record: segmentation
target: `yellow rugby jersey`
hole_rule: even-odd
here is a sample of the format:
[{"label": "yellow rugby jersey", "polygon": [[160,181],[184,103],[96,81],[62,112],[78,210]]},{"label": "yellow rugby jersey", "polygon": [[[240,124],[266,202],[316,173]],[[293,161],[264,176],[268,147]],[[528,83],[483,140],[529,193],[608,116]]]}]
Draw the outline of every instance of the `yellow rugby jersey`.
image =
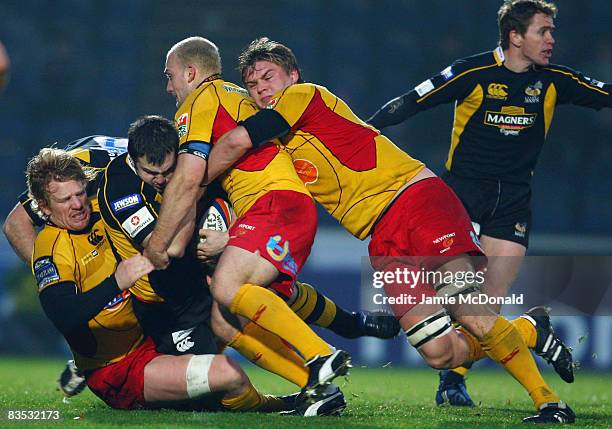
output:
[{"label": "yellow rugby jersey", "polygon": [[[88,292],[101,283],[115,271],[116,261],[104,231],[104,225],[99,214],[94,212],[89,226],[82,231],[70,231],[47,224],[36,238],[32,262],[32,269],[37,281],[39,292],[58,284],[66,282],[74,283],[78,293]],[[78,368],[85,370],[95,369],[120,360],[142,343],[143,334],[132,308],[131,297],[129,291],[125,291],[112,300],[92,319],[88,323],[85,331],[66,338],[71,348]]]},{"label": "yellow rugby jersey", "polygon": [[425,167],[423,163],[411,157],[375,129],[365,123],[353,113],[347,104],[324,87],[309,83],[292,85],[273,97],[267,107],[279,112],[292,129],[282,140],[284,147],[291,156],[295,169],[314,198],[353,235],[360,239],[366,238],[377,219],[397,191]]},{"label": "yellow rugby jersey", "polygon": [[[193,91],[176,112],[175,119],[180,139],[179,154],[188,153],[207,159],[211,146],[215,144],[223,134],[237,126],[237,122],[245,119],[257,112],[257,107],[244,89],[218,78],[210,81],[206,81]],[[256,149],[250,150],[227,171],[220,178],[221,185],[226,192],[238,216],[244,214],[258,198],[272,190],[291,190],[309,195],[308,191],[297,175],[291,163],[291,158],[276,145],[268,143]]]}]

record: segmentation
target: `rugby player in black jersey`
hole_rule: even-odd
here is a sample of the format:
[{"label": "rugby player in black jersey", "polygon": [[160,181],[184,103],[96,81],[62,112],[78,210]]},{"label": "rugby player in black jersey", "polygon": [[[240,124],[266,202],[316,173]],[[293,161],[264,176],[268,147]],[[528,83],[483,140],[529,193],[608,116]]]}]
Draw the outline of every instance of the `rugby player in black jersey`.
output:
[{"label": "rugby player in black jersey", "polygon": [[[555,42],[553,35],[557,8],[553,3],[540,0],[508,0],[498,10],[499,46],[494,50],[458,60],[438,74],[423,82],[407,93],[388,102],[367,121],[378,129],[399,123],[420,112],[441,104],[455,102],[455,115],[446,170],[442,177],[455,191],[465,206],[481,237],[481,243],[489,259],[485,290],[491,296],[505,296],[517,275],[527,248],[531,224],[531,177],[551,123],[556,104],[572,104],[598,109],[612,106],[611,85],[588,77],[567,67],[551,64],[550,60]],[[468,369],[461,368],[451,371],[443,371],[436,401],[439,405],[448,401],[453,405],[474,405],[465,389],[463,376]],[[556,342],[539,354],[559,369],[568,362],[559,351],[563,346]],[[567,366],[564,381],[573,381],[572,367]],[[537,309],[537,317],[548,318],[545,309]]]}]

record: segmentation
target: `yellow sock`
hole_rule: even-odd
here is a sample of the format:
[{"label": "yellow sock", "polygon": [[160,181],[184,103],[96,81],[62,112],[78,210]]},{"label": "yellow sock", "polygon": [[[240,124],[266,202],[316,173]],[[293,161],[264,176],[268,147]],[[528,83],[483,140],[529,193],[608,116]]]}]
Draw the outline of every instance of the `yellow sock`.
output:
[{"label": "yellow sock", "polygon": [[518,318],[511,321],[514,326],[519,332],[525,343],[530,349],[534,348],[536,344],[537,334],[536,330],[534,325],[526,319],[522,317],[518,317]]},{"label": "yellow sock", "polygon": [[542,377],[528,348],[517,329],[508,320],[501,316],[498,316],[493,328],[482,338],[481,343],[484,350],[490,358],[500,363],[518,382],[522,384],[529,394],[533,401],[537,409],[543,404],[547,402],[557,402],[561,399],[551,390]]},{"label": "yellow sock", "polygon": [[451,369],[451,371],[456,373],[464,377],[469,372],[469,368],[463,367],[465,366],[461,366],[456,368]]},{"label": "yellow sock", "polygon": [[249,319],[293,345],[302,355],[307,362],[318,355],[323,356],[331,355],[332,351],[328,344],[316,334],[288,307],[284,301],[272,292],[262,287],[250,284],[245,284],[237,292],[229,308],[232,313],[241,315]]},{"label": "yellow sock", "polygon": [[236,335],[228,345],[233,348],[250,361],[260,367],[278,375],[295,384],[300,387],[304,387],[308,379],[308,372],[304,364],[304,360],[300,357],[278,336],[262,328],[253,322],[249,322],[243,329],[243,332]]},{"label": "yellow sock", "polygon": [[242,393],[237,396],[231,397],[225,396],[220,403],[227,409],[233,411],[239,411],[276,412],[284,410],[285,406],[283,402],[277,397],[270,395],[262,395],[256,390],[252,384],[249,384],[248,388]]},{"label": "yellow sock", "polygon": [[297,298],[290,307],[299,317],[307,323],[312,323],[318,326],[327,327],[333,322],[336,315],[337,308],[335,303],[325,296],[321,294],[309,284],[296,281],[295,286],[297,289]]}]

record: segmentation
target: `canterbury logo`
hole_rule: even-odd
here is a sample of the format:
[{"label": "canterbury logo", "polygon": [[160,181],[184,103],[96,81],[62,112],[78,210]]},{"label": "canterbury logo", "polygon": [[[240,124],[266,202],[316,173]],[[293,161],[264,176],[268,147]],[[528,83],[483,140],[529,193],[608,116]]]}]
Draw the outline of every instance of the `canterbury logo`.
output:
[{"label": "canterbury logo", "polygon": [[252,322],[256,322],[261,316],[265,311],[267,308],[267,306],[263,305],[261,305],[258,309],[254,315],[251,319]]},{"label": "canterbury logo", "polygon": [[487,89],[488,97],[488,98],[501,99],[506,99],[508,95],[506,91],[508,87],[508,86],[504,84],[494,83],[490,83]]},{"label": "canterbury logo", "polygon": [[505,364],[514,358],[514,357],[517,353],[518,355],[519,349],[517,346],[513,351],[501,360],[500,359],[500,363],[503,365]]},{"label": "canterbury logo", "polygon": [[190,337],[188,337],[176,344],[176,347],[177,351],[181,352],[185,352],[194,346],[195,344],[196,343],[192,342]]},{"label": "canterbury logo", "polygon": [[88,242],[93,245],[96,246],[101,242],[103,241],[103,236],[97,235],[97,230],[95,230],[91,232],[88,237]]}]

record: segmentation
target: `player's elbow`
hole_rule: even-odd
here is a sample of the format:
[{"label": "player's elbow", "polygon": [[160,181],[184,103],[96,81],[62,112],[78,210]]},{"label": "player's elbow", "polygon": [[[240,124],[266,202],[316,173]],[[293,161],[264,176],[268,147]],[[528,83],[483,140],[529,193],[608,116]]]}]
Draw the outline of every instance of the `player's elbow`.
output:
[{"label": "player's elbow", "polygon": [[233,152],[238,153],[243,153],[252,148],[253,146],[249,135],[246,129],[242,126],[238,126],[228,134],[227,145]]}]

